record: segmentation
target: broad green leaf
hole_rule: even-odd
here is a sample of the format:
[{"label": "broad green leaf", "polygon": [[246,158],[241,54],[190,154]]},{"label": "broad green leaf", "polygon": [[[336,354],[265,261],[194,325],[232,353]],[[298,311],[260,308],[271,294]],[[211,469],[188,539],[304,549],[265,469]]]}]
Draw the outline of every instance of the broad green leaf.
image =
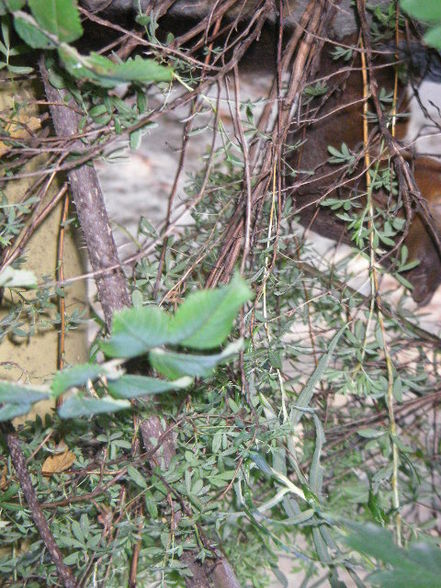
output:
[{"label": "broad green leaf", "polygon": [[173,70],[169,67],[161,65],[152,59],[146,59],[139,56],[134,58],[130,58],[126,61],[122,63],[116,64],[112,62],[113,66],[108,75],[118,83],[123,82],[135,81],[140,83],[167,82],[171,82],[173,78]]},{"label": "broad green leaf", "polygon": [[57,37],[59,41],[68,43],[76,40],[82,36],[83,32],[76,0],[29,0],[29,6],[34,17],[40,26]]},{"label": "broad green leaf", "polygon": [[441,22],[441,2],[438,0],[401,0],[401,6],[403,10],[413,17],[428,22]]},{"label": "broad green leaf", "polygon": [[[347,329],[348,325],[345,325],[338,331],[329,344],[328,351],[321,357],[315,370],[307,382],[304,388],[300,394],[296,402],[296,408],[300,408],[300,409],[308,407],[313,395],[316,386],[324,374],[328,366],[329,362],[344,331]],[[293,426],[296,426],[301,420],[303,413],[301,410],[297,410],[293,415],[292,420]]]},{"label": "broad green leaf", "polygon": [[197,291],[189,295],[176,312],[174,317],[171,321],[170,329],[173,342],[195,349],[212,349],[222,344],[229,334],[238,311],[245,302],[251,299],[252,293],[245,281],[237,274],[228,285],[217,289]]},{"label": "broad green leaf", "polygon": [[435,48],[439,50],[441,50],[441,25],[433,28],[426,33],[424,37],[424,41],[430,46]]},{"label": "broad green leaf", "polygon": [[75,395],[65,400],[58,410],[59,416],[64,419],[81,417],[84,416],[91,416],[95,414],[110,413],[130,408],[131,404],[128,400],[113,399],[109,396],[101,399]]},{"label": "broad green leaf", "polygon": [[0,422],[11,420],[17,416],[21,416],[27,413],[31,410],[31,404],[6,404],[0,408]]},{"label": "broad green leaf", "polygon": [[165,377],[172,380],[184,376],[202,377],[209,376],[217,365],[228,360],[239,352],[243,346],[242,340],[238,340],[225,348],[220,354],[208,355],[195,355],[179,353],[161,349],[155,349],[150,352],[149,357],[152,367]]},{"label": "broad green leaf", "polygon": [[184,377],[170,382],[151,377],[134,375],[125,375],[118,379],[113,381],[108,381],[108,390],[111,395],[118,398],[135,398],[147,395],[157,394],[180,389],[185,389],[193,383],[193,379],[189,377]]},{"label": "broad green leaf", "polygon": [[34,19],[29,15],[23,12],[18,12],[14,14],[14,26],[17,33],[26,44],[35,49],[52,49],[56,47],[56,44],[45,34],[39,29]]},{"label": "broad green leaf", "polygon": [[23,384],[19,384],[2,380],[4,381],[0,381],[0,403],[23,404],[28,405],[35,402],[49,398],[49,394],[46,387],[27,386]]},{"label": "broad green leaf", "polygon": [[52,381],[51,388],[55,397],[57,397],[70,387],[77,386],[81,386],[86,384],[90,380],[96,379],[103,371],[103,366],[96,364],[81,364],[65,369],[57,373]]},{"label": "broad green leaf", "polygon": [[173,72],[170,68],[157,64],[153,59],[144,59],[138,56],[123,63],[116,63],[105,57],[93,52],[86,56],[79,54],[76,49],[68,45],[64,44],[59,47],[58,53],[66,68],[74,77],[88,80],[96,84],[106,88],[111,88],[121,83],[130,82],[148,83],[164,81],[171,81],[173,77]]},{"label": "broad green leaf", "polygon": [[26,2],[26,0],[0,0],[0,16],[1,14],[5,14],[8,12],[14,12],[20,10],[25,6]]},{"label": "broad green leaf", "polygon": [[140,355],[155,347],[162,345],[169,342],[169,327],[170,317],[166,312],[155,306],[147,306],[149,307],[124,309],[113,316],[112,333],[110,339],[100,343],[101,347],[105,354],[111,357],[119,357],[128,358]]},{"label": "broad green leaf", "polygon": [[12,288],[23,287],[37,287],[37,279],[33,271],[26,270],[22,270],[13,268],[8,265],[0,274],[0,287]]}]

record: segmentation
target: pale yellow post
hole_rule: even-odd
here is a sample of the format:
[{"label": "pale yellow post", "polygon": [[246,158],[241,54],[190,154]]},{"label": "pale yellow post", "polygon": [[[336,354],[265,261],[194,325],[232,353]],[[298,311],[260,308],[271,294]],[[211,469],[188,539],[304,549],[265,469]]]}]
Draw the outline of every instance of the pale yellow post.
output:
[{"label": "pale yellow post", "polygon": [[[6,337],[0,345],[0,378],[31,383],[43,383],[57,368],[58,334],[53,326],[38,331],[29,341],[19,337]],[[26,260],[22,269],[33,270],[39,281],[48,276],[52,283],[57,277],[57,243],[63,204],[62,199],[33,235],[26,246],[24,256]],[[16,101],[22,104],[35,100],[35,87],[29,82],[5,80],[0,78],[0,108],[3,122]],[[75,364],[87,360],[87,346],[86,329],[84,324],[80,329],[68,332],[65,341],[65,364]],[[83,273],[82,261],[69,224],[65,234],[63,262],[65,279]],[[86,304],[86,289],[83,281],[76,281],[65,289],[66,313],[70,314],[74,308],[84,309]],[[18,201],[37,178],[29,177],[6,182],[4,191],[10,204]],[[20,119],[35,129],[39,126],[39,114],[37,105],[30,105],[20,111]],[[20,171],[25,172],[35,171],[45,164],[46,155],[37,155]],[[6,290],[0,310],[0,320],[5,317],[13,300],[10,291]],[[46,197],[48,202],[60,189],[60,181],[56,176],[51,184]],[[0,152],[7,149],[4,143],[0,143]],[[39,408],[39,412],[48,410],[46,406]],[[33,296],[31,291],[26,296]]]}]

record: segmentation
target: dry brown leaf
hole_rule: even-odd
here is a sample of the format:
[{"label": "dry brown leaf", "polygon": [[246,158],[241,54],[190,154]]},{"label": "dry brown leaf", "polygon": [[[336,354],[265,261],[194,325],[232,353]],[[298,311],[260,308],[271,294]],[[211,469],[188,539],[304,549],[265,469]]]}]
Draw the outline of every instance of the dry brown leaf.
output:
[{"label": "dry brown leaf", "polygon": [[7,467],[5,464],[2,470],[0,481],[0,490],[4,491],[7,487],[8,486],[7,475],[8,472]]},{"label": "dry brown leaf", "polygon": [[44,462],[42,467],[42,471],[43,475],[48,476],[65,471],[71,467],[75,461],[76,458],[74,453],[69,450],[67,450],[62,453],[56,454],[48,457]]}]

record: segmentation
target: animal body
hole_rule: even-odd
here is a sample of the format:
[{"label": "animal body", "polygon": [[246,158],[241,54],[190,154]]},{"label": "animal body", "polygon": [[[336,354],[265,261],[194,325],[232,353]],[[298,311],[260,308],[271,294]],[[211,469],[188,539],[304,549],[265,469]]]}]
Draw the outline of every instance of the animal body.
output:
[{"label": "animal body", "polygon": [[[387,150],[378,137],[371,133],[368,145],[363,145],[363,82],[359,53],[348,65],[332,58],[333,44],[327,42],[322,51],[317,69],[317,78],[326,80],[328,87],[327,96],[312,101],[309,112],[316,121],[299,131],[293,131],[289,141],[294,142],[305,138],[303,145],[289,157],[290,167],[300,173],[300,184],[293,194],[300,213],[300,221],[322,235],[338,240],[350,242],[350,236],[331,211],[317,207],[324,198],[350,199],[359,209],[364,207],[366,199],[366,189],[363,156],[348,174],[347,166],[343,168],[330,162],[329,148],[340,151],[345,144],[354,155],[367,147],[372,161],[378,156],[384,160],[378,167],[390,167]],[[417,99],[406,85],[398,84],[397,107],[399,112],[395,127],[395,134],[402,147],[402,152],[413,172],[417,187],[427,203],[428,214],[420,207],[416,207],[404,241],[408,249],[410,260],[420,260],[419,265],[406,273],[406,277],[413,287],[412,296],[420,305],[428,302],[441,282],[441,259],[437,237],[441,236],[441,164],[437,158],[415,152],[429,146],[441,152],[441,142],[419,137],[423,125],[420,111],[415,106]],[[389,95],[385,110],[390,110],[396,72],[390,50],[387,55],[378,55],[374,62],[374,74],[380,91],[385,96]],[[391,201],[391,195],[382,188],[372,192],[377,205],[385,208]],[[341,41],[343,45],[357,47],[357,36],[348,36]],[[375,111],[372,104],[369,111]],[[376,126],[371,124],[370,131]]]}]

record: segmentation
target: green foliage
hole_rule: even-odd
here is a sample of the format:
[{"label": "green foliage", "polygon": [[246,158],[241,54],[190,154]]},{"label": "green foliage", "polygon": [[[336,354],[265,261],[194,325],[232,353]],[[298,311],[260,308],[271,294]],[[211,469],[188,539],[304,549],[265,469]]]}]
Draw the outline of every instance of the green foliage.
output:
[{"label": "green foliage", "polygon": [[350,533],[343,539],[351,548],[361,553],[371,556],[390,568],[373,572],[369,577],[369,584],[386,588],[401,588],[408,586],[414,588],[436,588],[440,586],[441,568],[441,551],[438,546],[427,542],[412,542],[407,549],[397,547],[393,539],[392,533],[381,527],[377,527],[372,524],[363,525],[354,523],[347,523]]},{"label": "green foliage", "polygon": [[63,43],[58,49],[58,53],[63,63],[67,70],[73,77],[86,80],[96,84],[104,88],[112,88],[122,83],[129,82],[147,83],[158,82],[170,82],[173,77],[173,73],[171,69],[156,63],[150,59],[144,59],[138,56],[123,63],[116,63],[107,58],[93,52],[86,56],[80,55],[76,49]]},{"label": "green foliage", "polygon": [[[127,585],[133,551],[138,552],[138,584],[183,587],[189,573],[184,556],[190,552],[202,561],[212,557],[212,545],[223,548],[243,587],[262,588],[276,579],[290,585],[278,567],[280,554],[290,559],[304,586],[343,586],[342,574],[351,576],[346,585],[410,585],[412,581],[429,584],[439,572],[437,547],[412,545],[412,537],[424,538],[436,523],[433,499],[438,473],[436,438],[427,414],[439,382],[439,338],[422,330],[405,294],[392,308],[387,294],[366,290],[345,256],[334,262],[332,251],[318,253],[295,224],[296,209],[289,197],[283,209],[270,202],[272,194],[265,194],[245,275],[259,294],[250,312],[243,312],[240,331],[250,336],[245,346],[240,339],[226,345],[236,314],[250,297],[249,288],[237,276],[229,286],[204,292],[199,286],[218,261],[213,244],[221,240],[226,219],[234,214],[243,195],[245,163],[238,136],[214,125],[216,110],[210,98],[204,95],[190,116],[196,121],[188,136],[219,129],[221,139],[202,161],[211,165],[186,179],[185,191],[189,199],[204,193],[192,210],[194,224],[171,236],[164,251],[162,236],[148,219],[141,219],[135,243],[149,242],[149,253],[135,265],[131,285],[134,308],[115,314],[111,336],[95,345],[90,362],[60,371],[42,388],[2,382],[0,386],[0,421],[25,414],[38,398],[63,398],[59,411],[19,429],[31,475],[55,539],[80,582],[115,587]],[[48,51],[50,83],[69,92],[83,116],[81,132],[97,138],[91,145],[100,151],[124,131],[130,135],[130,146],[136,148],[152,112],[151,95],[164,106],[169,95],[141,85],[173,78],[172,70],[191,88],[202,71],[161,45],[155,20],[142,14],[138,18],[157,60],[132,59],[120,64],[101,54],[80,55],[64,37],[79,34],[78,24],[59,21],[60,8],[70,10],[66,3],[53,3],[45,16],[40,2],[28,14],[24,2],[0,0],[6,18],[2,22],[4,68],[15,68],[20,52],[8,42],[9,23],[25,22],[24,40]],[[2,476],[0,541],[7,549],[0,558],[0,583],[57,585],[58,580],[15,478],[7,451],[0,454]],[[348,225],[361,254],[369,253],[372,242],[376,259],[401,235],[404,228],[395,176],[388,163],[371,170],[372,195],[383,189],[388,195],[388,209],[374,205],[371,217],[365,191],[356,189],[346,199],[329,198],[324,204]],[[18,264],[0,278],[18,297],[0,323],[0,336],[22,343],[40,328],[56,328],[53,288],[34,288],[34,277],[24,275]],[[155,445],[158,466],[135,452],[134,411],[137,424],[157,414],[164,433],[173,438],[173,454],[166,469],[162,467],[163,441]],[[1,245],[8,248],[25,225],[38,198],[12,205],[1,195]],[[386,531],[364,525],[372,521],[393,528],[396,514],[392,485],[395,452],[398,456],[398,483],[405,548],[397,548]],[[69,470],[42,476],[44,460],[55,455],[66,444],[76,459]],[[258,139],[259,109],[250,100],[239,109],[247,142]],[[389,376],[385,363],[385,342],[391,357],[394,406],[401,418],[392,436],[387,411]],[[381,38],[394,29],[395,13],[390,7],[375,11],[373,32]],[[358,156],[345,145],[330,150],[330,162],[345,166],[349,176]],[[398,279],[415,266],[403,246],[394,269]],[[190,293],[176,309],[169,299],[177,284]],[[121,81],[135,82],[123,98],[108,90]],[[309,102],[327,89],[321,84],[306,91]],[[414,515],[418,505],[426,506],[427,521],[421,524]],[[275,216],[279,224],[277,238],[267,230]],[[375,564],[370,558],[379,559],[382,567],[366,581]],[[349,60],[353,50],[345,49],[334,56]],[[351,553],[341,535],[350,529]],[[379,326],[377,303],[383,312],[384,330]],[[391,95],[379,92],[386,109]],[[94,361],[97,353],[106,353],[108,360]],[[241,350],[240,363],[229,362]],[[81,318],[67,317],[74,327]],[[30,288],[23,297],[20,287]]]},{"label": "green foliage", "polygon": [[430,46],[441,50],[441,4],[436,0],[426,0],[422,2],[418,0],[400,0],[400,4],[402,8],[409,16],[429,24],[428,29],[424,37],[425,42]]},{"label": "green foliage", "polygon": [[83,33],[83,29],[81,23],[76,0],[30,0],[28,2],[31,12],[41,29],[47,31],[57,37],[58,41],[69,43],[75,41],[81,37]]},{"label": "green foliage", "polygon": [[57,412],[61,418],[73,418],[117,411],[130,408],[130,402],[125,399],[183,389],[191,385],[194,377],[208,377],[217,366],[230,360],[242,349],[242,340],[229,344],[221,353],[206,355],[193,355],[168,349],[163,346],[179,344],[187,348],[209,350],[219,347],[230,334],[235,316],[242,305],[251,298],[251,291],[241,277],[236,276],[230,284],[216,290],[199,291],[191,294],[173,316],[157,307],[131,308],[115,314],[111,339],[101,345],[106,354],[112,357],[131,358],[146,354],[152,367],[169,381],[144,376],[124,376],[119,366],[123,362],[113,360],[104,364],[90,363],[71,367],[58,372],[53,378],[50,386],[38,391],[29,386],[0,381],[0,402],[5,404],[0,420],[6,420],[29,411],[32,403],[51,397],[57,399],[66,391],[83,387],[95,381],[105,394],[100,397],[89,397],[78,391],[64,399]]},{"label": "green foliage", "polygon": [[152,59],[147,59],[137,56],[124,62],[116,62],[106,57],[93,52],[88,55],[82,55],[72,46],[68,44],[79,39],[83,33],[81,22],[76,0],[29,0],[30,14],[22,11],[23,3],[7,3],[3,3],[3,13],[12,12],[16,31],[23,41],[33,49],[56,50],[63,65],[70,75],[75,78],[88,81],[104,88],[112,88],[124,82],[146,84],[162,82],[170,82],[173,78],[173,72],[171,68],[157,63]]},{"label": "green foliage", "polygon": [[10,12],[16,11],[22,9],[26,3],[26,0],[0,0],[0,15],[4,15]]}]

